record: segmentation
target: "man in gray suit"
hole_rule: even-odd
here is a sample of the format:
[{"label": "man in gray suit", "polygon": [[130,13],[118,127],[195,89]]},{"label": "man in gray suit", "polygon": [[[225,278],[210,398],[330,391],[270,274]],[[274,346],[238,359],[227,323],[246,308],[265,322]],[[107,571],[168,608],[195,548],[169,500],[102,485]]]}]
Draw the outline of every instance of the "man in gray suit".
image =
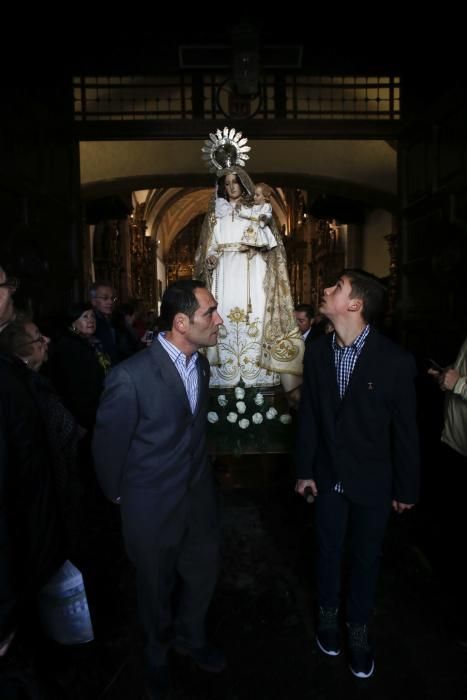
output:
[{"label": "man in gray suit", "polygon": [[[147,686],[150,698],[159,700],[167,697],[169,686],[167,655],[169,648],[191,657],[198,666],[209,671],[220,671],[226,666],[223,653],[205,643],[205,618],[217,578],[219,539],[218,502],[206,450],[206,422],[210,368],[206,358],[197,352],[201,346],[215,346],[222,319],[217,311],[217,302],[201,281],[185,280],[174,283],[163,294],[160,319],[168,330],[161,333],[151,346],[115,367],[108,376],[98,412],[93,444],[93,449],[98,479],[105,494],[110,500],[120,503],[124,541],[129,557],[136,567],[139,613],[145,635],[146,649]],[[177,580],[181,583],[176,608],[172,609],[172,599]]]}]

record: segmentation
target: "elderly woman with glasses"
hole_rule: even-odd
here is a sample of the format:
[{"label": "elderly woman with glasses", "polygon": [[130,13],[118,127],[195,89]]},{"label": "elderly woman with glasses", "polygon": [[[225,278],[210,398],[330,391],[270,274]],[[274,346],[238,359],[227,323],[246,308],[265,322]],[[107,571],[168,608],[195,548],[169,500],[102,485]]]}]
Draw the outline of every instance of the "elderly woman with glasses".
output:
[{"label": "elderly woman with glasses", "polygon": [[13,302],[13,295],[19,286],[19,280],[14,277],[8,277],[2,267],[0,267],[0,332],[15,318],[15,312]]},{"label": "elderly woman with glasses", "polygon": [[[59,493],[66,517],[69,484],[76,462],[76,453],[78,440],[83,437],[86,431],[80,427],[74,417],[62,402],[49,380],[39,372],[48,355],[49,338],[41,334],[37,325],[30,320],[13,320],[0,335],[0,351],[16,358],[17,372],[35,400],[40,410],[52,456],[56,486]],[[21,373],[21,366],[26,370]]]},{"label": "elderly woman with glasses", "polygon": [[111,366],[110,358],[104,350],[102,343],[96,336],[96,321],[95,312],[90,302],[76,302],[67,309],[66,320],[68,324],[58,341],[53,343],[51,350],[48,373],[54,385],[67,407],[83,427],[91,434],[94,428],[96,413],[106,374]]},{"label": "elderly woman with glasses", "polygon": [[6,653],[20,618],[20,612],[26,603],[34,600],[37,593],[70,554],[72,526],[71,521],[72,508],[69,487],[77,441],[80,435],[76,422],[63,405],[47,380],[38,373],[47,356],[48,338],[41,334],[36,324],[31,321],[12,320],[0,334],[0,614],[0,656]]}]

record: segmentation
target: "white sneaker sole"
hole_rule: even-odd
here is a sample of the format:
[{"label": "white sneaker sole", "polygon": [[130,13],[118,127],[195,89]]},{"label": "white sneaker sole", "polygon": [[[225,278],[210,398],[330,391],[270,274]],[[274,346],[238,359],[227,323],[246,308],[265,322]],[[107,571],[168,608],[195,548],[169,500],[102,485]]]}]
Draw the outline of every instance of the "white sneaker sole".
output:
[{"label": "white sneaker sole", "polygon": [[375,668],[375,664],[373,659],[371,668],[368,673],[354,671],[354,670],[350,664],[349,667],[351,671],[351,672],[355,677],[360,678],[368,678],[372,676],[374,672]]},{"label": "white sneaker sole", "polygon": [[322,652],[327,655],[332,656],[338,656],[341,652],[341,650],[329,650],[324,648],[321,644],[318,638],[319,637],[316,637],[316,641],[317,645]]}]

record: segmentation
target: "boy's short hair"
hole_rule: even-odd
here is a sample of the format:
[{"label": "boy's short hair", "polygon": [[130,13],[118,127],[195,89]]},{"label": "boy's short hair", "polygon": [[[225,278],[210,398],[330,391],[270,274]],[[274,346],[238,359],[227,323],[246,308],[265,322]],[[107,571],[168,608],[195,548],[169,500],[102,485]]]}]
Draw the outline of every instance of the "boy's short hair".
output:
[{"label": "boy's short hair", "polygon": [[350,298],[357,298],[361,299],[363,303],[362,312],[362,318],[368,323],[374,322],[382,312],[385,300],[386,288],[376,276],[363,270],[355,268],[349,268],[342,271],[339,277],[346,276],[349,280],[352,290]]}]

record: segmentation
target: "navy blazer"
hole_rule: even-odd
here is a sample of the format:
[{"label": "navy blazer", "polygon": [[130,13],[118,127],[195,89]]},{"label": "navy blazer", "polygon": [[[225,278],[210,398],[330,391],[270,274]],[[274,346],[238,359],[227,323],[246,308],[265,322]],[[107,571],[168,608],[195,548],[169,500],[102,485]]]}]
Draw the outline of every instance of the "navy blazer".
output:
[{"label": "navy blazer", "polygon": [[93,443],[93,451],[98,479],[105,494],[111,501],[120,496],[123,525],[127,540],[140,537],[145,533],[149,536],[175,540],[180,533],[189,507],[189,494],[194,485],[204,480],[209,481],[212,475],[208,465],[206,442],[206,421],[210,371],[207,359],[198,353],[198,398],[195,414],[192,413],[184,384],[174,364],[159,342],[155,340],[151,346],[113,368],[107,378],[98,411]]},{"label": "navy blazer", "polygon": [[417,502],[419,490],[419,456],[414,379],[416,372],[414,359],[411,355],[372,328],[357,361],[344,396],[340,399],[332,344],[333,333],[311,342],[305,354],[301,404],[299,410],[299,424],[297,454],[298,479],[315,479],[319,491],[330,491],[340,480],[347,496],[355,502],[370,505],[386,499],[393,499],[409,504]]}]

